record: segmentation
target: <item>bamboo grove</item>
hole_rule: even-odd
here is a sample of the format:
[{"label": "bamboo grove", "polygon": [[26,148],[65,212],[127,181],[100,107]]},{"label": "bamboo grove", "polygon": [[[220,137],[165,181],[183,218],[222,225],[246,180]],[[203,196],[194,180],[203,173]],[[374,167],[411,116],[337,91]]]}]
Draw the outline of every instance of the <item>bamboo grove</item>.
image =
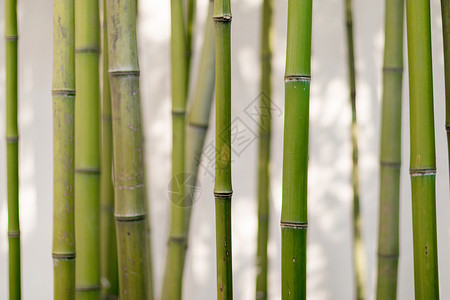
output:
[{"label": "bamboo grove", "polygon": [[[52,124],[53,132],[53,210],[52,225],[53,299],[186,300],[190,268],[200,262],[189,251],[199,232],[191,229],[201,186],[202,171],[208,133],[213,137],[213,190],[207,197],[214,206],[209,212],[211,233],[215,239],[215,254],[211,255],[211,267],[216,276],[215,299],[241,299],[242,271],[233,266],[236,226],[235,203],[245,197],[231,178],[245,178],[255,186],[251,199],[255,214],[247,219],[255,221],[253,260],[246,264],[253,267],[251,299],[267,299],[276,296],[272,284],[273,257],[279,255],[278,281],[282,300],[309,298],[311,282],[309,212],[311,188],[318,188],[309,182],[312,152],[310,132],[310,105],[320,87],[315,85],[314,35],[321,35],[314,28],[318,12],[312,0],[287,0],[284,20],[275,20],[275,12],[284,5],[272,0],[260,0],[257,12],[259,32],[252,32],[259,42],[254,60],[260,65],[251,72],[258,85],[255,125],[257,142],[252,150],[255,166],[250,175],[238,173],[240,158],[235,152],[240,142],[235,136],[236,107],[247,100],[235,98],[236,66],[246,65],[232,36],[240,22],[233,22],[232,10],[243,8],[235,0],[204,0],[203,7],[195,0],[170,0],[169,64],[164,81],[170,89],[171,138],[170,173],[167,177],[169,201],[150,197],[155,186],[148,186],[149,178],[162,174],[157,168],[146,169],[150,151],[144,146],[146,133],[144,103],[139,57],[150,53],[139,44],[138,16],[140,3],[136,0],[53,0]],[[350,148],[347,159],[350,176],[346,180],[352,191],[348,231],[351,241],[351,294],[354,299],[398,299],[400,269],[401,213],[403,208],[400,199],[402,160],[402,111],[403,83],[409,87],[409,168],[412,214],[412,258],[408,263],[414,271],[414,295],[417,300],[440,299],[439,269],[447,269],[445,265],[438,266],[437,183],[437,150],[434,123],[433,61],[439,58],[432,57],[430,0],[384,0],[384,53],[381,78],[378,172],[378,236],[375,257],[376,275],[373,284],[366,279],[369,259],[364,246],[367,239],[363,224],[363,183],[360,191],[359,149],[363,149],[360,121],[364,116],[356,116],[365,95],[358,90],[363,77],[358,30],[358,15],[354,13],[352,0],[342,0],[342,43],[345,56],[347,78],[342,80],[347,87],[349,119]],[[21,87],[19,42],[21,2],[4,0],[5,60],[5,166],[0,169],[5,173],[7,191],[8,293],[10,300],[22,299],[23,258],[19,213],[22,202],[19,168],[21,144],[19,140]],[[445,77],[445,133],[450,150],[450,0],[441,0],[443,69]],[[150,220],[160,202],[167,206],[165,241],[156,241],[154,231],[164,228]],[[284,84],[283,128],[277,132],[275,117],[277,106],[273,85],[277,82]],[[283,164],[278,175],[270,169],[278,153]],[[280,56],[285,61],[284,76],[275,77]],[[404,51],[407,55],[408,82],[403,82]],[[155,245],[164,249],[165,255],[161,261],[153,253]],[[278,133],[284,138],[282,144],[277,145],[272,137]],[[278,197],[274,197],[272,186],[277,181],[280,185]],[[270,224],[277,221],[278,235],[272,235]],[[286,45],[285,53],[276,53],[280,44]],[[281,246],[274,253],[272,242]],[[284,23],[282,32],[276,22]],[[274,208],[279,204],[280,216]],[[158,142],[150,141],[151,148]]]}]

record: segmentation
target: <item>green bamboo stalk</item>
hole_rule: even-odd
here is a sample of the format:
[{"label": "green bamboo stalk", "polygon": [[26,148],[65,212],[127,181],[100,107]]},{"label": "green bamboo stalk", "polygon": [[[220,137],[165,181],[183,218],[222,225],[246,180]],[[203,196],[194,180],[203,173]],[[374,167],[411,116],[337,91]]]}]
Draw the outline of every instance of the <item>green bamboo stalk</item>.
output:
[{"label": "green bamboo stalk", "polygon": [[385,46],[383,72],[383,86],[380,158],[380,180],[378,258],[378,272],[376,296],[378,300],[396,299],[397,293],[397,276],[399,253],[399,197],[401,154],[401,119],[402,97],[403,53],[403,42],[404,0],[385,0]]},{"label": "green bamboo stalk", "polygon": [[75,234],[74,211],[74,128],[75,98],[75,13],[74,0],[54,0],[53,5],[54,20],[53,18],[54,30],[53,34],[54,40],[53,47],[53,87],[52,91],[53,99],[53,243],[52,250],[54,273],[54,300],[75,300]]},{"label": "green bamboo stalk", "polygon": [[99,1],[77,0],[75,4],[75,51],[76,85],[77,94],[75,104],[75,214],[76,248],[77,257],[76,264],[76,300],[93,299],[99,299],[101,290],[100,279],[100,152],[100,126],[99,118],[100,114],[99,65],[100,41],[99,8]]},{"label": "green bamboo stalk", "polygon": [[136,0],[107,0],[107,9],[108,40],[113,42],[109,44],[109,69],[111,92],[113,137],[113,152],[115,207],[115,214],[117,237],[119,281],[120,300],[139,300],[148,298],[148,291],[146,286],[148,282],[148,266],[146,228],[145,182],[141,122],[138,53],[136,33]]},{"label": "green bamboo stalk", "polygon": [[21,299],[21,264],[19,206],[19,180],[18,165],[19,161],[18,154],[18,143],[19,135],[18,131],[17,110],[18,95],[17,68],[18,37],[17,28],[17,5],[16,0],[5,0],[5,48],[6,70],[6,132],[7,174],[8,223],[9,261],[9,299]]},{"label": "green bamboo stalk", "polygon": [[216,226],[216,252],[217,274],[217,299],[233,299],[232,278],[232,250],[231,211],[232,188],[231,175],[231,21],[232,17],[230,0],[215,0],[214,7],[213,18],[215,25],[215,75],[216,97],[216,127],[215,180],[214,192],[215,200]]},{"label": "green bamboo stalk", "polygon": [[269,228],[269,210],[270,188],[270,176],[269,172],[270,152],[271,126],[271,77],[272,39],[271,41],[273,0],[264,0],[262,8],[261,35],[261,73],[260,88],[261,92],[260,103],[259,155],[258,174],[258,226],[257,249],[257,266],[256,289],[256,299],[267,299],[267,260],[267,248]]},{"label": "green bamboo stalk", "polygon": [[185,159],[186,163],[185,170],[186,175],[185,182],[185,204],[187,216],[186,217],[186,235],[188,238],[191,214],[195,199],[195,190],[200,161],[207,131],[209,127],[209,122],[214,94],[215,69],[214,24],[212,20],[213,12],[214,0],[209,0],[209,5],[204,32],[204,38],[200,57],[199,66],[195,88],[191,102],[188,108],[187,118],[186,139],[186,152]]},{"label": "green bamboo stalk", "polygon": [[432,63],[430,17],[430,2],[426,0],[406,0],[406,7],[409,74],[410,106],[410,168],[412,195],[412,209],[413,231],[415,297],[416,300],[439,299],[438,265],[436,224],[436,198],[435,189],[436,167],[434,126],[433,97]]},{"label": "green bamboo stalk", "polygon": [[103,36],[102,67],[103,89],[102,98],[101,129],[102,133],[101,140],[101,165],[100,188],[100,203],[101,207],[100,216],[100,231],[101,269],[102,299],[118,299],[119,288],[118,283],[117,256],[117,249],[116,234],[114,216],[114,189],[112,179],[112,125],[110,85],[108,71],[109,60],[108,57],[108,44],[107,29],[106,0],[103,0]]},{"label": "green bamboo stalk", "polygon": [[164,274],[162,292],[162,299],[181,299],[182,289],[182,283],[184,260],[184,254],[187,241],[185,229],[186,222],[184,198],[185,192],[184,174],[185,170],[185,122],[187,91],[186,47],[182,0],[171,0],[171,71],[172,93],[172,119],[173,137],[171,195],[171,218],[165,269]]},{"label": "green bamboo stalk", "polygon": [[281,261],[282,272],[282,299],[306,299],[306,278],[307,214],[307,189],[308,155],[309,105],[310,84],[312,5],[312,0],[303,1],[289,0],[288,7],[287,44],[285,80],[285,119],[283,161],[283,187],[281,221],[282,241],[282,255]]},{"label": "green bamboo stalk", "polygon": [[449,167],[450,171],[450,0],[441,0],[442,25],[443,29],[443,40],[444,62],[445,84],[446,106],[446,114],[445,125],[447,136],[448,149]]},{"label": "green bamboo stalk", "polygon": [[191,60],[193,51],[192,51],[195,29],[196,6],[196,0],[187,0],[186,19],[186,71],[187,75],[186,80],[187,85],[189,88],[189,77],[191,64]]},{"label": "green bamboo stalk", "polygon": [[360,212],[358,162],[357,113],[356,110],[356,83],[354,50],[353,31],[352,0],[346,0],[346,9],[345,14],[348,57],[349,82],[350,92],[350,98],[352,114],[351,132],[352,150],[352,159],[353,163],[352,168],[353,207],[353,249],[354,271],[356,290],[356,300],[363,300],[365,296],[365,272],[366,274],[365,252],[361,233],[362,229],[362,222]]}]

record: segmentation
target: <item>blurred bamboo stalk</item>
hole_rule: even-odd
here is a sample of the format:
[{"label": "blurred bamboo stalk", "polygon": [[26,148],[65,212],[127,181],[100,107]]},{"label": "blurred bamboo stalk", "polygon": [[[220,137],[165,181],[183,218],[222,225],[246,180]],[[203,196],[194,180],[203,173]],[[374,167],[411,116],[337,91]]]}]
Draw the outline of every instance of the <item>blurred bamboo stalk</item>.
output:
[{"label": "blurred bamboo stalk", "polygon": [[261,34],[261,46],[260,53],[261,57],[260,104],[259,110],[260,114],[259,135],[259,151],[258,178],[258,226],[257,249],[257,267],[256,290],[256,299],[267,299],[267,273],[268,267],[267,248],[269,228],[270,185],[270,171],[269,167],[270,163],[271,127],[271,71],[272,67],[271,63],[272,55],[272,22],[273,0],[264,0],[262,7]]},{"label": "blurred bamboo stalk", "polygon": [[356,80],[355,69],[353,23],[352,0],[346,0],[346,8],[345,12],[348,58],[349,83],[350,91],[350,97],[352,116],[351,130],[352,152],[352,162],[353,160],[352,173],[353,201],[353,249],[354,271],[356,290],[356,300],[362,300],[365,298],[365,284],[366,262],[365,252],[362,237],[362,222],[360,212],[360,203],[358,165],[358,142],[357,133],[358,129],[357,122],[356,99]]},{"label": "blurred bamboo stalk", "polygon": [[74,133],[75,93],[75,13],[74,0],[54,0],[53,4],[54,26],[53,36],[54,40],[53,47],[53,87],[52,91],[53,99],[53,241],[52,250],[54,274],[54,300],[75,300],[75,233],[74,210]]},{"label": "blurred bamboo stalk", "polygon": [[402,100],[403,52],[404,0],[385,0],[385,43],[383,73],[383,87],[381,133],[380,142],[380,185],[379,208],[378,272],[376,296],[378,300],[397,299],[397,276],[399,253],[399,207],[401,152],[401,122]]},{"label": "blurred bamboo stalk", "polygon": [[16,0],[5,0],[5,43],[6,87],[6,136],[7,168],[8,237],[9,246],[8,250],[9,260],[9,299],[21,299],[21,256],[20,233],[19,210],[19,168],[18,142],[19,138],[17,116],[18,96],[18,74],[17,70],[18,66],[18,43],[17,20],[17,4]]},{"label": "blurred bamboo stalk", "polygon": [[101,164],[100,187],[100,229],[101,273],[102,299],[118,299],[119,290],[118,281],[117,258],[117,250],[116,233],[114,217],[114,188],[112,180],[112,152],[113,148],[112,139],[112,126],[110,86],[108,68],[109,63],[108,54],[107,18],[106,9],[106,0],[103,0],[103,33],[102,62],[102,73],[103,83],[101,121]]}]

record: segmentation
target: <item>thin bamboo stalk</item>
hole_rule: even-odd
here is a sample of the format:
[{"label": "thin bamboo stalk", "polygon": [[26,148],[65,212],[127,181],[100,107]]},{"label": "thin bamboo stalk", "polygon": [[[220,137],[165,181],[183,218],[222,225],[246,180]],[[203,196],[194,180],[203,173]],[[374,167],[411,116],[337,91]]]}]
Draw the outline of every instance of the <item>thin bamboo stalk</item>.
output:
[{"label": "thin bamboo stalk", "polygon": [[76,300],[91,299],[99,299],[101,290],[100,279],[100,130],[99,126],[100,106],[99,67],[100,41],[99,8],[99,1],[79,0],[75,2],[75,57],[76,79],[75,124],[75,229],[77,258],[76,263]]},{"label": "thin bamboo stalk", "polygon": [[442,25],[443,29],[443,42],[444,62],[445,84],[446,106],[446,114],[445,125],[447,136],[448,149],[449,167],[450,171],[450,0],[441,0]]},{"label": "thin bamboo stalk", "polygon": [[118,281],[117,256],[117,249],[116,234],[114,216],[114,189],[112,179],[112,126],[110,86],[108,70],[109,61],[108,56],[107,18],[106,9],[106,0],[103,0],[103,36],[102,67],[103,89],[102,98],[101,129],[102,133],[101,140],[101,166],[100,189],[100,203],[101,207],[100,214],[100,231],[101,269],[102,299],[118,299],[119,290]]},{"label": "thin bamboo stalk", "polygon": [[210,0],[204,33],[204,38],[200,57],[199,66],[195,88],[192,100],[188,108],[187,118],[186,139],[186,154],[185,158],[186,164],[185,192],[186,222],[186,235],[188,238],[191,214],[195,199],[195,190],[200,161],[207,131],[209,127],[209,122],[211,111],[211,107],[214,96],[215,69],[214,24],[212,19],[213,13],[214,0]]},{"label": "thin bamboo stalk", "polygon": [[378,300],[396,299],[397,293],[397,276],[399,252],[399,197],[401,154],[401,120],[402,98],[403,52],[403,44],[404,0],[385,0],[385,46],[383,72],[383,87],[382,110],[380,160],[379,230],[378,247],[378,272],[376,296]]},{"label": "thin bamboo stalk", "polygon": [[282,242],[282,256],[281,261],[282,273],[282,299],[306,299],[306,277],[307,213],[307,189],[308,155],[309,105],[310,84],[312,5],[312,0],[303,1],[289,0],[288,7],[287,44],[285,80],[285,119],[283,161],[283,187],[281,221]]},{"label": "thin bamboo stalk", "polygon": [[232,250],[231,211],[232,188],[231,175],[231,21],[232,17],[230,0],[215,0],[214,7],[213,18],[215,25],[215,75],[216,97],[216,136],[215,141],[216,145],[215,162],[215,184],[214,189],[216,221],[216,252],[217,274],[217,299],[233,299],[232,278]]},{"label": "thin bamboo stalk", "polygon": [[5,0],[5,48],[6,70],[6,132],[7,174],[8,223],[9,263],[9,299],[21,299],[21,266],[20,233],[19,210],[19,177],[18,166],[19,162],[18,151],[18,143],[19,135],[18,131],[17,110],[18,95],[17,66],[18,39],[17,26],[17,5],[16,0]]},{"label": "thin bamboo stalk", "polygon": [[350,98],[352,114],[351,132],[352,150],[352,177],[353,199],[353,249],[354,271],[356,290],[355,298],[359,300],[363,300],[365,296],[365,283],[366,263],[365,252],[362,237],[362,222],[360,212],[360,205],[358,161],[357,115],[356,108],[356,83],[354,50],[353,31],[352,0],[346,0],[346,8],[345,12],[348,59]]},{"label": "thin bamboo stalk", "polygon": [[414,270],[415,300],[439,299],[438,264],[436,226],[436,198],[435,189],[436,167],[434,126],[433,97],[432,62],[431,47],[430,2],[426,0],[406,0],[406,7],[409,77],[410,100],[410,167],[412,198],[413,243],[414,251]]},{"label": "thin bamboo stalk", "polygon": [[270,177],[269,167],[270,157],[271,131],[271,77],[272,39],[271,41],[273,0],[264,0],[262,7],[261,36],[261,70],[260,91],[261,89],[260,102],[259,153],[258,176],[258,226],[257,249],[257,266],[256,289],[256,299],[267,299],[267,271],[268,267],[267,248],[269,229]]},{"label": "thin bamboo stalk", "polygon": [[120,300],[130,299],[137,300],[148,298],[148,291],[146,286],[148,282],[148,252],[146,233],[146,216],[144,162],[143,155],[139,85],[139,72],[136,30],[136,0],[107,0],[107,9],[108,40],[113,42],[108,45],[112,111],[113,139],[113,153],[115,205],[115,214],[117,238],[119,280]]},{"label": "thin bamboo stalk", "polygon": [[75,238],[74,205],[74,135],[75,91],[75,23],[74,0],[54,0],[53,12],[54,16],[53,22],[54,26],[53,61],[53,87],[52,91],[53,99],[53,243],[52,250],[54,273],[54,300],[70,300],[75,299]]},{"label": "thin bamboo stalk", "polygon": [[187,241],[185,229],[186,221],[185,204],[185,184],[184,180],[185,174],[185,122],[187,91],[186,47],[182,0],[171,0],[171,70],[172,92],[172,125],[173,129],[171,197],[171,219],[165,270],[164,274],[162,292],[162,299],[181,299],[184,256]]}]

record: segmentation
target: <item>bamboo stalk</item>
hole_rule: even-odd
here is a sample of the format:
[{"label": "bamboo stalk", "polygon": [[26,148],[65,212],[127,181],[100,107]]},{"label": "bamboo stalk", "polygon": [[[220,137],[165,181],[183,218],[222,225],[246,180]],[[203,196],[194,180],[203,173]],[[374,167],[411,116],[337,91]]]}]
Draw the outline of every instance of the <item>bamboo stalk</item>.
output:
[{"label": "bamboo stalk", "polygon": [[54,300],[70,300],[75,299],[75,235],[74,212],[74,138],[75,88],[75,27],[74,0],[53,0],[54,25],[53,74],[53,87],[52,91],[53,99],[53,243],[52,250],[54,273]]},{"label": "bamboo stalk", "polygon": [[262,7],[261,36],[261,73],[260,88],[261,92],[260,101],[259,153],[258,176],[258,226],[257,249],[257,267],[256,290],[256,299],[267,299],[267,260],[267,248],[269,229],[270,177],[269,169],[271,136],[271,74],[272,42],[271,38],[272,22],[273,0],[264,0]]},{"label": "bamboo stalk", "polygon": [[191,64],[192,52],[195,29],[196,6],[196,0],[188,0],[186,12],[186,74],[187,74],[186,78],[187,90],[189,87],[189,77]]},{"label": "bamboo stalk", "polygon": [[18,46],[17,19],[17,4],[16,0],[5,0],[5,48],[6,70],[6,136],[7,168],[8,229],[8,240],[9,246],[8,250],[9,256],[9,299],[21,299],[21,259],[19,209],[19,175],[18,166],[19,162],[18,151],[18,141],[19,137],[17,116],[18,88],[17,74]]},{"label": "bamboo stalk", "polygon": [[216,97],[216,127],[215,180],[214,192],[215,200],[216,226],[216,252],[217,274],[217,299],[233,299],[232,278],[232,250],[231,211],[232,188],[231,175],[231,21],[232,17],[230,0],[215,0],[213,16],[215,27],[215,75]]},{"label": "bamboo stalk", "polygon": [[380,180],[378,258],[378,272],[376,296],[378,300],[396,299],[397,293],[397,276],[399,253],[399,197],[401,154],[401,120],[402,98],[403,52],[403,22],[404,0],[385,0],[385,46],[383,72],[383,86],[380,158]]},{"label": "bamboo stalk", "polygon": [[426,0],[406,0],[406,7],[409,74],[410,102],[410,168],[412,196],[413,243],[414,251],[414,270],[415,300],[439,299],[438,264],[436,226],[436,200],[435,187],[436,169],[433,98],[430,14],[430,2]]},{"label": "bamboo stalk", "polygon": [[143,149],[142,141],[139,84],[139,73],[136,31],[136,0],[107,0],[107,9],[108,40],[113,42],[109,44],[109,70],[111,91],[113,137],[113,143],[115,210],[118,256],[120,300],[134,300],[147,299],[148,291],[146,287],[148,280],[147,276],[148,266],[146,228],[146,215]]},{"label": "bamboo stalk", "polygon": [[182,0],[171,0],[171,71],[172,93],[172,126],[173,130],[171,196],[171,218],[165,269],[164,274],[162,292],[162,299],[181,299],[184,256],[187,241],[185,229],[186,221],[185,204],[185,184],[184,180],[185,174],[185,121],[187,90],[187,86],[186,47]]},{"label": "bamboo stalk", "polygon": [[354,50],[353,31],[352,0],[346,0],[346,29],[348,57],[349,82],[350,92],[350,98],[352,114],[351,132],[352,150],[352,177],[353,199],[353,252],[356,292],[355,298],[359,300],[363,300],[365,296],[365,283],[366,263],[365,252],[362,237],[362,222],[360,212],[360,206],[358,160],[357,116],[356,107],[356,83]]},{"label": "bamboo stalk", "polygon": [[200,57],[199,66],[195,88],[192,100],[187,112],[186,145],[186,154],[185,158],[186,162],[185,194],[186,220],[186,235],[188,238],[191,214],[195,199],[195,189],[197,182],[197,178],[201,156],[207,131],[209,127],[209,122],[211,111],[211,107],[214,96],[215,69],[214,24],[212,18],[213,12],[214,0],[209,0],[208,13],[206,17],[206,23],[204,31],[204,38]]},{"label": "bamboo stalk", "polygon": [[282,277],[282,299],[306,299],[306,278],[307,214],[307,189],[308,155],[309,105],[310,84],[311,40],[312,0],[303,1],[289,0],[288,7],[287,44],[285,80],[285,119],[283,161],[283,187],[281,221],[282,243],[281,273]]},{"label": "bamboo stalk", "polygon": [[101,267],[102,299],[118,299],[119,290],[118,281],[117,258],[117,249],[116,234],[114,216],[114,189],[112,179],[112,126],[110,86],[108,70],[109,61],[108,56],[107,18],[106,9],[106,0],[103,0],[103,33],[102,70],[103,86],[102,101],[101,124],[102,135],[101,138],[101,165],[100,188],[100,203],[101,207],[100,216],[100,231]]},{"label": "bamboo stalk", "polygon": [[99,299],[101,290],[100,279],[100,139],[99,117],[100,113],[99,66],[100,42],[99,1],[79,0],[75,2],[75,52],[76,86],[77,93],[75,104],[75,215],[76,249],[77,256],[76,265],[76,300],[91,299]]},{"label": "bamboo stalk", "polygon": [[444,62],[445,84],[446,110],[445,128],[446,128],[448,148],[449,168],[450,171],[450,0],[441,0],[442,25],[443,29],[443,42]]}]

